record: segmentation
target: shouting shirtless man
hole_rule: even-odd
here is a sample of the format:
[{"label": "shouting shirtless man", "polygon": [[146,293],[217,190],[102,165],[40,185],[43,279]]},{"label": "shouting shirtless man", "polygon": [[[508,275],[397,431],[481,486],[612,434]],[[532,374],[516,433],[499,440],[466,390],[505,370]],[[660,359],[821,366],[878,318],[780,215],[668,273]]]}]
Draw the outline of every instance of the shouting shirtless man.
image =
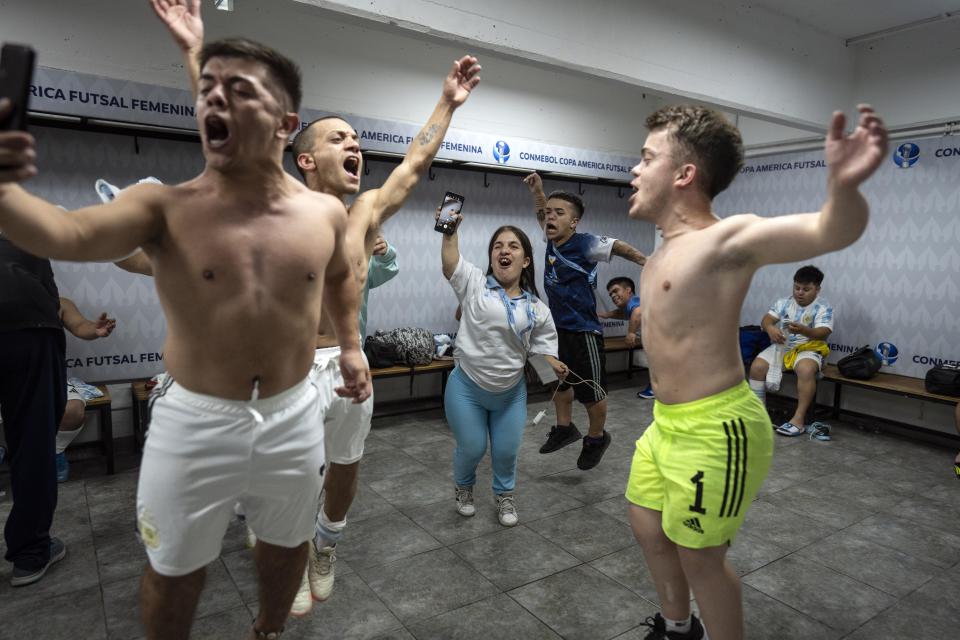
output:
[{"label": "shouting shirtless man", "polygon": [[[340,384],[337,364],[344,346],[325,315],[315,344],[314,376],[325,398],[326,415],[324,427],[327,466],[324,479],[323,504],[317,515],[316,534],[308,568],[291,613],[303,615],[310,611],[312,600],[325,601],[333,591],[335,546],[342,536],[348,511],[356,494],[359,463],[371,425],[373,399],[361,404],[351,404],[338,399],[332,390]],[[480,81],[480,68],[474,56],[465,56],[454,62],[444,81],[440,99],[425,126],[413,140],[404,159],[380,188],[368,190],[356,198],[350,207],[345,238],[347,254],[354,273],[357,290],[366,301],[368,263],[381,225],[402,206],[434,159],[457,108],[463,104]],[[317,120],[302,129],[293,141],[293,154],[299,171],[309,189],[333,196],[342,202],[359,192],[363,161],[357,132],[344,118],[329,116]],[[165,24],[184,54],[192,85],[196,88],[196,60],[203,38],[203,26],[198,0],[150,0],[155,12]]]},{"label": "shouting shirtless man", "polygon": [[629,217],[652,222],[662,229],[664,242],[648,260],[641,278],[642,338],[648,357],[655,396],[654,421],[637,442],[626,493],[633,530],[641,545],[662,605],[647,639],[698,640],[705,634],[699,621],[690,616],[689,592],[692,588],[712,640],[729,640],[742,638],[742,610],[739,580],[724,557],[770,466],[772,438],[768,415],[746,382],[737,337],[741,306],[755,271],[766,264],[795,262],[841,249],[855,242],[866,229],[869,207],[857,187],[875,171],[886,154],[887,135],[880,120],[869,106],[860,106],[859,127],[845,138],[843,113],[834,113],[824,150],[829,169],[827,200],[819,213],[764,218],[741,214],[721,220],[712,212],[712,199],[732,182],[744,159],[740,134],[722,115],[702,107],[679,106],[662,108],[647,119],[648,134],[632,185],[637,191],[630,197]]},{"label": "shouting shirtless man", "polygon": [[320,392],[309,376],[321,302],[338,337],[344,387],[337,391],[362,403],[370,394],[369,375],[358,344],[358,296],[344,242],[347,219],[343,203],[332,197],[310,191],[282,170],[284,144],[299,125],[300,77],[298,67],[275,51],[251,41],[234,39],[209,43],[200,54],[201,76],[196,109],[206,167],[198,177],[177,186],[142,184],[130,188],[108,204],[66,213],[12,183],[35,174],[33,140],[25,132],[0,133],[0,164],[14,167],[0,172],[0,226],[10,239],[36,255],[75,261],[115,260],[141,246],[151,263],[169,329],[164,351],[170,379],[153,397],[151,430],[144,452],[137,497],[138,527],[149,558],[141,588],[142,615],[148,638],[187,638],[204,579],[204,566],[216,558],[235,504],[240,502],[259,541],[254,551],[260,583],[260,610],[250,637],[276,637],[282,628],[299,585],[313,532],[323,459]]}]

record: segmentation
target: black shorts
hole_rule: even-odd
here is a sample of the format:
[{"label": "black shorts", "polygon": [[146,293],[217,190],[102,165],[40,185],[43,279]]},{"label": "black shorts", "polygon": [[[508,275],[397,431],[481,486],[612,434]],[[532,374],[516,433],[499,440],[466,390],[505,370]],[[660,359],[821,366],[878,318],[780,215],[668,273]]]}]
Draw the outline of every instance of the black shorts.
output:
[{"label": "black shorts", "polygon": [[[581,379],[592,380],[605,392],[607,384],[604,345],[602,336],[591,332],[574,332],[558,329],[558,352],[559,360],[568,366],[575,375],[567,379],[575,383]],[[573,386],[575,399],[582,403],[594,403],[606,397],[591,384],[571,384],[561,383],[559,390],[563,391]]]}]

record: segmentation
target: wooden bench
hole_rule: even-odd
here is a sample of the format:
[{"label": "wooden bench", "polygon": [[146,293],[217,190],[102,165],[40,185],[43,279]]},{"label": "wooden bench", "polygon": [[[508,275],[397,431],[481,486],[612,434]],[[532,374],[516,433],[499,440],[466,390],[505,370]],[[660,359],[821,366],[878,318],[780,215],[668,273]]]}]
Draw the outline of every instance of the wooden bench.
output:
[{"label": "wooden bench", "polygon": [[627,377],[632,378],[633,371],[644,370],[645,367],[634,365],[634,352],[643,348],[638,339],[636,347],[631,347],[626,344],[625,337],[610,337],[604,338],[604,349],[605,353],[627,352]]},{"label": "wooden bench", "polygon": [[895,374],[879,373],[870,380],[858,380],[845,377],[840,373],[836,365],[828,364],[822,368],[822,379],[834,383],[834,390],[832,406],[834,419],[839,418],[841,410],[842,390],[844,386],[848,386],[882,392],[909,398],[925,400],[944,404],[955,405],[960,402],[960,398],[930,393],[925,388],[923,379],[909,377]]},{"label": "wooden bench", "polygon": [[112,400],[106,385],[96,385],[103,395],[99,397],[86,402],[85,411],[98,413],[102,448],[106,459],[107,474],[112,476],[115,472],[115,457],[112,422]]}]

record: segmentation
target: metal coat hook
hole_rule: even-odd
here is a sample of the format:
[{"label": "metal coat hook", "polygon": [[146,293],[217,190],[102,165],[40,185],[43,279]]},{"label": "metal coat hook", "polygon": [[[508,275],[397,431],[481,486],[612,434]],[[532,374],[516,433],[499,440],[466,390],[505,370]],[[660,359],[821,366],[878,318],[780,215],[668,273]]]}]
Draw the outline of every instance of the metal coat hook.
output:
[{"label": "metal coat hook", "polygon": [[488,179],[488,174],[485,172],[483,173],[484,177],[484,187],[487,188],[491,185]]},{"label": "metal coat hook", "polygon": [[584,195],[585,191],[581,182],[578,182],[578,195],[582,196]]},{"label": "metal coat hook", "polygon": [[363,172],[364,176],[369,176],[370,169],[369,168],[369,162],[365,161],[364,164],[363,168]]},{"label": "metal coat hook", "polygon": [[622,187],[618,187],[618,190],[617,195],[618,199],[622,199],[624,197],[623,194],[623,189]]},{"label": "metal coat hook", "polygon": [[431,165],[428,170],[428,179],[433,182],[436,178],[436,174],[435,174],[433,166]]},{"label": "metal coat hook", "polygon": [[134,139],[134,143],[135,153],[137,155],[139,155],[140,151],[139,140],[138,136],[135,135],[133,139]]}]

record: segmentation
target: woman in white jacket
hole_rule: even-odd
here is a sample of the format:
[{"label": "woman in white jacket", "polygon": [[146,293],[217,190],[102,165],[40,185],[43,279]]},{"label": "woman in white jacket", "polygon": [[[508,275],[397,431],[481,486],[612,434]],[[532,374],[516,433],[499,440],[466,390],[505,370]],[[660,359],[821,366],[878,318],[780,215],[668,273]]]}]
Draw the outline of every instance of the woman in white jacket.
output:
[{"label": "woman in white jacket", "polygon": [[456,339],[454,357],[456,364],[445,390],[444,405],[447,418],[457,442],[453,462],[456,487],[456,509],[463,516],[474,516],[473,489],[476,479],[476,468],[486,451],[489,439],[493,472],[493,489],[497,499],[499,522],[506,527],[518,524],[514,492],[518,453],[526,420],[526,385],[523,367],[530,355],[543,355],[562,380],[568,370],[557,358],[557,333],[548,307],[537,296],[531,244],[525,232],[507,224],[492,235],[489,245],[489,265],[486,273],[460,256],[457,233],[444,235],[441,252],[443,273],[456,293],[462,309],[462,317]]}]

